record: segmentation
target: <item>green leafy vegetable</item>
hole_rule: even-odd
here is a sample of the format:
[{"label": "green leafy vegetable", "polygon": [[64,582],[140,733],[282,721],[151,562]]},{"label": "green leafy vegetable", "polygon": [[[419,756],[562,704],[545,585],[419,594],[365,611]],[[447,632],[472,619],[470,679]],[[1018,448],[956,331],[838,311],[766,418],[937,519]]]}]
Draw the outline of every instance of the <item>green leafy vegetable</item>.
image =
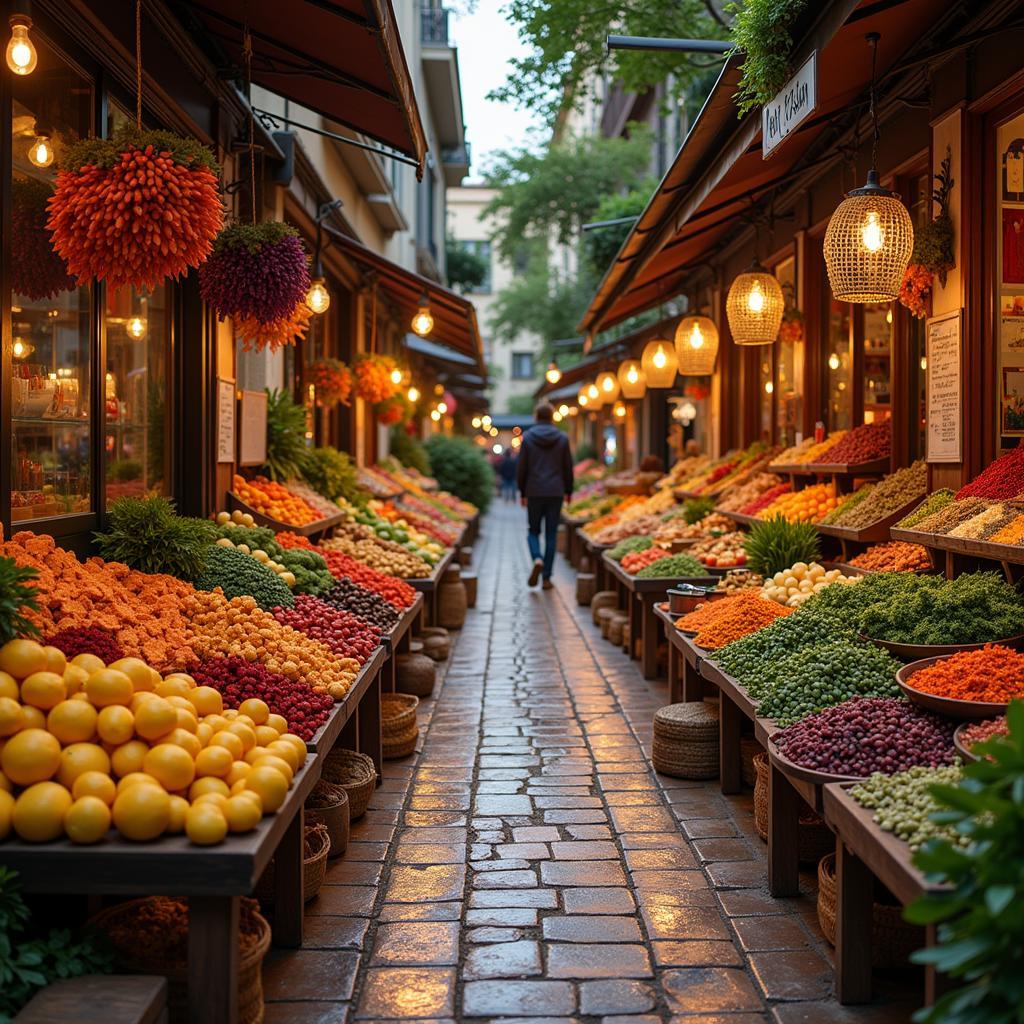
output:
[{"label": "green leafy vegetable", "polygon": [[349,455],[330,446],[326,446],[306,450],[302,462],[302,476],[316,492],[331,501],[343,498],[355,505],[363,507],[369,499],[369,493],[359,484],[357,468]]},{"label": "green leafy vegetable", "polygon": [[748,568],[767,578],[800,562],[810,563],[820,558],[820,545],[818,533],[814,525],[806,522],[789,522],[782,516],[775,517],[755,524],[744,542]]},{"label": "green leafy vegetable", "polygon": [[14,559],[0,556],[0,645],[18,636],[35,636],[39,630],[24,614],[25,610],[34,611],[37,607],[37,589],[29,582],[36,579],[38,574],[35,568],[18,565]]},{"label": "green leafy vegetable", "polygon": [[265,469],[272,480],[280,481],[301,475],[301,468],[308,453],[305,439],[306,427],[306,410],[294,402],[289,394],[283,389],[267,389],[267,436]]},{"label": "green leafy vegetable", "polygon": [[266,611],[279,606],[294,607],[294,599],[291,590],[274,572],[244,552],[231,548],[214,545],[208,549],[207,568],[195,583],[198,589],[210,591],[219,586],[227,598],[251,596],[260,608]]}]

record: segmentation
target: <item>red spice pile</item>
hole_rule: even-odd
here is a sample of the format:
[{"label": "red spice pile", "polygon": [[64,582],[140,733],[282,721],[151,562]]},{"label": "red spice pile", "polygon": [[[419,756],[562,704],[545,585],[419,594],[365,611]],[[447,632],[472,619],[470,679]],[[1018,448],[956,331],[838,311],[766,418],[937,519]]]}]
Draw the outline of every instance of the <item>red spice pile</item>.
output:
[{"label": "red spice pile", "polygon": [[835,445],[830,448],[812,464],[832,464],[853,465],[888,457],[891,452],[892,422],[887,419],[882,421],[862,425],[850,431]]},{"label": "red spice pile", "polygon": [[791,491],[791,485],[787,483],[773,487],[745,506],[740,510],[741,514],[755,516],[774,502],[779,497]]},{"label": "red spice pile", "polygon": [[946,698],[992,703],[1007,703],[1012,699],[1024,697],[1024,655],[1004,646],[990,645],[978,650],[961,652],[914,673],[907,682],[911,687],[922,692]]},{"label": "red spice pile", "polygon": [[992,499],[1012,499],[1024,494],[1024,444],[1013,449],[995,461],[956,494],[957,499],[973,496]]}]

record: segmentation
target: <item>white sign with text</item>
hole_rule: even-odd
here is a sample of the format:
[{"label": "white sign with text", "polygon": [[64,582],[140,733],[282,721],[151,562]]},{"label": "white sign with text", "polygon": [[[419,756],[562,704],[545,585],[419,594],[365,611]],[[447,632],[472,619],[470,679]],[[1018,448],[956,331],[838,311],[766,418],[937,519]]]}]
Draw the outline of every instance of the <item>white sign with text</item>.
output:
[{"label": "white sign with text", "polygon": [[762,108],[762,154],[765,159],[817,108],[817,86],[816,53],[814,51],[801,67],[778,94]]}]

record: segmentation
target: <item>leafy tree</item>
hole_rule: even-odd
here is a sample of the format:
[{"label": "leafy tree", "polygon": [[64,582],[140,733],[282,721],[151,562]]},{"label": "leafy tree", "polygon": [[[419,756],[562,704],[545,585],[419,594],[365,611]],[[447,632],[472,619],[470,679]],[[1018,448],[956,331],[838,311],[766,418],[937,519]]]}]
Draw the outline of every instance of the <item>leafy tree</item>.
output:
[{"label": "leafy tree", "polygon": [[507,402],[507,412],[512,415],[524,416],[532,414],[535,406],[535,398],[530,394],[524,395],[516,395],[510,396]]},{"label": "leafy tree", "polygon": [[627,91],[642,93],[661,83],[671,82],[671,99],[681,98],[694,78],[719,59],[704,55],[634,51],[606,51],[606,38],[609,33],[641,36],[724,39],[728,37],[729,17],[718,0],[508,0],[503,11],[518,29],[519,35],[530,51],[525,57],[513,59],[507,81],[489,95],[494,100],[513,103],[538,112],[552,125],[567,102],[579,105],[586,97],[586,86],[605,77],[619,81]]},{"label": "leafy tree", "polygon": [[601,278],[609,268],[635,222],[646,206],[656,186],[652,180],[646,180],[625,194],[612,194],[603,198],[592,217],[595,222],[619,220],[625,218],[633,218],[622,223],[592,228],[585,233],[585,251],[595,278]]},{"label": "leafy tree", "polygon": [[446,236],[445,245],[447,274],[449,285],[464,291],[479,287],[487,280],[488,266],[484,259],[451,236]]}]

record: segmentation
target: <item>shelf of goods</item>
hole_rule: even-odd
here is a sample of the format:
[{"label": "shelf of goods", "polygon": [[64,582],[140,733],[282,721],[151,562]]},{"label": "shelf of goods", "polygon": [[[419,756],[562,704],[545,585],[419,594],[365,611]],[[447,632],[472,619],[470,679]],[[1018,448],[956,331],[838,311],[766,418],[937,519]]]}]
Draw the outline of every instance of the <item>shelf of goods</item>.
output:
[{"label": "shelf of goods", "polygon": [[916,496],[914,499],[883,518],[862,528],[856,529],[836,525],[817,523],[816,528],[820,534],[838,539],[841,543],[844,561],[858,553],[855,549],[872,544],[880,543],[893,539],[892,527],[917,506],[921,499]]},{"label": "shelf of goods", "polygon": [[228,491],[228,510],[233,511],[237,510],[252,515],[256,525],[272,529],[276,532],[286,531],[307,537],[322,534],[345,519],[347,514],[339,510],[338,514],[303,525],[295,525],[277,520],[265,515],[252,507],[236,494]]},{"label": "shelf of goods", "polygon": [[963,560],[979,560],[995,562],[1002,566],[1007,577],[1012,582],[1016,582],[1024,573],[1024,546],[998,543],[923,532],[913,529],[904,529],[893,526],[890,531],[892,539],[905,541],[923,546],[929,551],[936,568],[945,571],[947,576],[951,578],[959,571]]},{"label": "shelf of goods", "polygon": [[448,549],[433,568],[429,577],[408,579],[407,583],[423,595],[425,624],[432,625],[437,624],[439,587],[439,583],[445,572],[452,563],[455,555],[455,549]]}]

